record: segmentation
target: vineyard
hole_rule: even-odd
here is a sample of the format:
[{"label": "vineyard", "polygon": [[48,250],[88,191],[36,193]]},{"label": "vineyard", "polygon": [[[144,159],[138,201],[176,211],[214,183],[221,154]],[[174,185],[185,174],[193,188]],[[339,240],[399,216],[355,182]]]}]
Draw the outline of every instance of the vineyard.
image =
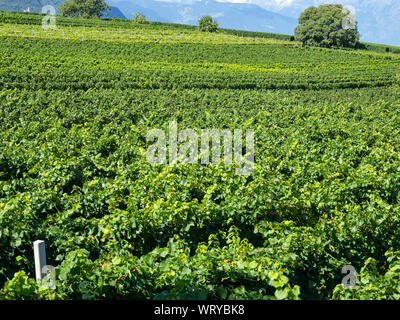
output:
[{"label": "vineyard", "polygon": [[[188,26],[151,23],[142,25],[111,19],[92,20],[60,18],[56,30],[42,30],[40,14],[0,13],[0,299],[400,299],[400,55],[362,50],[339,50],[305,47],[285,37],[222,30],[216,34],[201,33]],[[147,132],[154,128],[167,129],[171,120],[176,120],[179,128],[252,129],[255,133],[255,168],[250,176],[235,175],[235,165],[151,164],[146,160]],[[46,241],[47,262],[56,268],[56,286],[39,286],[35,279],[32,242],[39,239]],[[352,265],[357,272],[357,287],[349,290],[342,286],[342,267]]]}]

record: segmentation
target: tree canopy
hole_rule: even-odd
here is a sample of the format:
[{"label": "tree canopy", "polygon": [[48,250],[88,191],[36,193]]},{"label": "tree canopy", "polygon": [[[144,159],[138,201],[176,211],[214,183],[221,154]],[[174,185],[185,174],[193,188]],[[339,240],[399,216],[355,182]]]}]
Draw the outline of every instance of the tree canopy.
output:
[{"label": "tree canopy", "polygon": [[295,32],[296,39],[306,45],[326,47],[330,48],[335,47],[354,47],[358,44],[360,36],[357,29],[357,22],[354,15],[352,15],[348,9],[339,4],[326,4],[318,7],[313,6],[306,9],[299,17],[299,25],[296,27]]},{"label": "tree canopy", "polygon": [[203,16],[198,22],[198,27],[200,31],[209,32],[216,32],[218,28],[218,24],[216,21],[215,22],[211,16]]},{"label": "tree canopy", "polygon": [[146,23],[147,21],[147,20],[144,14],[140,12],[134,14],[132,19],[134,22],[142,24],[142,23]]},{"label": "tree canopy", "polygon": [[60,13],[64,16],[76,16],[88,18],[93,17],[100,17],[106,12],[111,9],[109,5],[103,0],[68,0],[60,5],[59,9]]}]

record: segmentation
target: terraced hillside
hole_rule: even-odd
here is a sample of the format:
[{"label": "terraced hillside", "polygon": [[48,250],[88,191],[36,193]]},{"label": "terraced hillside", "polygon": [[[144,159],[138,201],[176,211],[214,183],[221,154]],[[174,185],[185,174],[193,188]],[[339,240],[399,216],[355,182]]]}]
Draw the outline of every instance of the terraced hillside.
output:
[{"label": "terraced hillside", "polygon": [[[0,299],[100,299],[123,298],[148,299],[288,299],[399,298],[400,218],[399,212],[400,182],[400,93],[399,89],[400,55],[358,50],[352,51],[306,48],[284,37],[226,31],[214,34],[201,33],[186,26],[155,24],[140,25],[116,20],[86,20],[61,18],[56,30],[42,30],[39,16],[4,13],[0,17],[0,286]],[[255,168],[250,176],[235,175],[235,166],[182,164],[157,165],[146,162],[147,134],[153,128],[166,129],[174,119],[180,129],[252,129],[255,133]],[[56,286],[51,288],[35,285],[31,243],[38,239],[46,240],[48,263],[56,267]],[[345,289],[341,284],[345,264],[355,266],[359,283],[357,289]]]}]

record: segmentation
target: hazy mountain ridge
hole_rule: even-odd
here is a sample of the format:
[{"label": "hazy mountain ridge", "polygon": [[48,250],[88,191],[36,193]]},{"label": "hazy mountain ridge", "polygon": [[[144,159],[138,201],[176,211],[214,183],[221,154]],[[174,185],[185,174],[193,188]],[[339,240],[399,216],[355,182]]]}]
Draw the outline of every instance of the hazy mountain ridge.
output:
[{"label": "hazy mountain ridge", "polygon": [[134,13],[140,12],[144,14],[148,20],[155,21],[168,22],[172,22],[172,21],[161,15],[160,15],[155,11],[150,8],[145,7],[145,2],[141,1],[133,1],[135,2],[124,0],[121,1],[109,1],[107,2],[111,5],[116,6],[122,11],[125,16],[129,19],[133,17]]},{"label": "hazy mountain ridge", "polygon": [[59,5],[65,1],[66,0],[12,0],[14,1],[6,0],[0,0],[0,10],[3,11],[24,11],[28,9],[29,8],[31,13],[32,12],[41,12],[42,8],[47,5],[53,5],[53,6],[58,8]]},{"label": "hazy mountain ridge", "polygon": [[211,15],[219,22],[220,27],[247,30],[293,34],[295,26],[297,25],[297,20],[280,14],[271,12],[253,4],[247,4],[223,2],[219,2],[214,0],[202,1],[193,1],[188,3],[155,1],[153,0],[124,0],[120,1],[116,0],[111,0],[110,3],[115,6],[119,7],[124,14],[129,17],[134,13],[140,11],[144,13],[150,20],[155,20],[154,17],[157,16],[159,21],[173,22],[188,24],[197,24],[199,18],[204,15]]},{"label": "hazy mountain ridge", "polygon": [[[47,5],[52,5],[58,10],[59,5],[66,1],[64,0],[15,0],[11,1],[7,0],[0,0],[0,11],[17,11],[21,12],[29,9],[29,12],[41,12],[43,7]],[[108,17],[116,17],[126,19],[125,15],[116,7],[111,6],[111,10],[107,16]]]}]

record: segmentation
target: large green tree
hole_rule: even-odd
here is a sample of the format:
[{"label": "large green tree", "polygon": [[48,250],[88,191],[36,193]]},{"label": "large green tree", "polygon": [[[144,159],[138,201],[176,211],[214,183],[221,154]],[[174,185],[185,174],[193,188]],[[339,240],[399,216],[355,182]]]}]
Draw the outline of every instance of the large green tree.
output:
[{"label": "large green tree", "polygon": [[218,28],[218,24],[216,21],[215,22],[211,16],[204,16],[200,18],[198,22],[198,28],[200,31],[209,32],[216,32]]},{"label": "large green tree", "polygon": [[306,9],[299,17],[299,25],[296,27],[295,32],[296,39],[306,45],[326,47],[330,48],[335,47],[354,47],[358,44],[360,36],[357,29],[357,23],[354,15],[351,14],[350,11],[339,4],[326,4],[318,7],[313,6]]},{"label": "large green tree", "polygon": [[78,16],[87,18],[94,17],[100,17],[111,8],[109,6],[104,0],[68,0],[60,5],[59,9],[60,13],[64,16]]}]

